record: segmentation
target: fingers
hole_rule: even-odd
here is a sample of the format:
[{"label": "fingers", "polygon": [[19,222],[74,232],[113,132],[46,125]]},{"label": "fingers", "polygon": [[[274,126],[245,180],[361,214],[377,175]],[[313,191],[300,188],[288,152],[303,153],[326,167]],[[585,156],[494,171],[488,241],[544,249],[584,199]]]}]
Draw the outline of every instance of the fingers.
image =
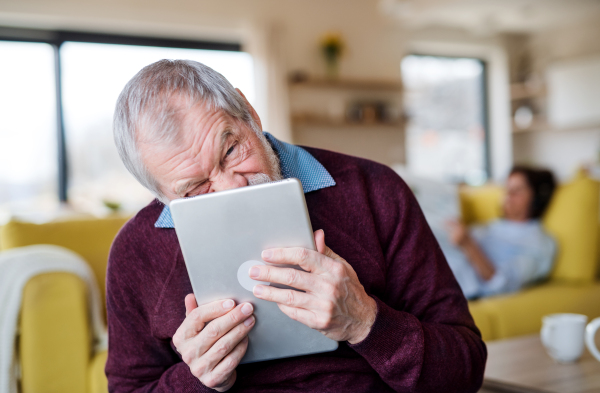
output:
[{"label": "fingers", "polygon": [[185,302],[186,314],[186,318],[192,310],[198,307],[194,294],[189,294],[185,297],[184,304]]},{"label": "fingers", "polygon": [[[235,351],[239,344],[245,339],[255,323],[255,317],[246,315],[247,311],[237,318],[229,317],[250,304],[246,303],[239,306],[226,315],[213,321],[193,340],[191,340],[187,349],[182,355],[183,360],[188,364],[192,373],[200,379],[202,383],[209,387],[214,388],[222,386],[227,380],[228,376],[225,370],[234,370],[246,350],[245,345],[241,354],[239,348]],[[225,320],[233,320],[236,319],[242,319],[230,329],[228,329],[229,322]],[[227,360],[218,373],[214,373],[215,367],[227,358]],[[219,337],[213,338],[214,334],[220,334],[220,330],[226,333]],[[214,327],[213,325],[222,324],[222,327]],[[235,352],[232,356],[228,356],[233,352]],[[205,332],[209,333],[202,337]],[[208,329],[213,329],[212,333]]]},{"label": "fingers", "polygon": [[236,370],[232,370],[234,371],[227,376],[225,381],[218,386],[212,387],[211,388],[216,391],[219,392],[223,392],[228,391],[232,387],[235,382],[237,378],[237,375]]},{"label": "fingers", "polygon": [[331,261],[327,259],[329,258],[339,262],[345,261],[341,257],[332,251],[325,243],[325,235],[323,230],[318,230],[314,232],[314,238],[317,249],[317,251],[310,250],[305,248],[298,247],[282,248],[276,248],[264,250],[261,255],[263,260],[275,264],[288,264],[297,265],[306,271],[319,274],[327,270]]},{"label": "fingers", "polygon": [[179,328],[174,337],[174,339],[180,339],[185,340],[196,336],[204,327],[207,322],[213,320],[226,314],[235,306],[235,302],[230,299],[226,300],[222,300],[204,304],[190,311]]},{"label": "fingers", "polygon": [[[244,340],[254,325],[254,317],[249,317],[248,319],[236,326],[212,345],[212,346],[203,357],[204,366],[209,370],[212,370],[234,350],[240,342]],[[230,364],[232,370],[238,364]]]},{"label": "fingers", "polygon": [[319,320],[317,316],[313,311],[307,310],[300,308],[291,307],[281,304],[277,304],[281,311],[291,318],[313,329],[322,330],[326,328],[326,325],[319,323]]},{"label": "fingers", "polygon": [[[217,365],[209,374],[205,385],[219,391],[225,391],[231,388],[235,382],[236,378],[236,369],[247,350],[248,344],[248,337],[246,336],[241,340],[229,354],[220,361]],[[209,386],[212,384],[217,386]]]},{"label": "fingers", "polygon": [[[250,303],[244,303],[239,305],[228,313],[214,320],[203,329],[191,343],[200,353],[204,353],[210,350],[213,345],[222,337],[235,328],[249,331],[254,324],[254,316],[252,316],[254,309]],[[219,361],[226,353],[218,359]],[[240,339],[244,337],[241,335]],[[229,349],[233,348],[232,345]]]},{"label": "fingers", "polygon": [[264,250],[261,255],[263,260],[275,264],[286,264],[297,265],[306,271],[315,273],[319,273],[323,271],[324,256],[318,252],[300,247],[291,247],[289,248],[277,248]]},{"label": "fingers", "polygon": [[245,336],[227,356],[214,368],[213,372],[218,375],[230,375],[235,369],[245,354],[246,353],[249,341],[248,336]]},{"label": "fingers", "polygon": [[259,285],[255,285],[253,292],[256,297],[261,299],[293,307],[308,309],[312,309],[317,307],[318,299],[313,295],[289,289],[281,289],[269,286]]},{"label": "fingers", "polygon": [[316,282],[318,280],[318,276],[307,272],[291,268],[286,268],[264,265],[257,265],[250,268],[249,273],[250,278],[254,280],[280,284],[304,290],[311,291],[315,290]]},{"label": "fingers", "polygon": [[247,348],[247,335],[255,324],[254,311],[253,306],[249,303],[243,303],[235,307],[233,300],[218,301],[206,304],[192,309],[195,299],[188,296],[186,300],[186,309],[191,309],[187,317],[173,337],[173,342],[182,359],[189,367],[192,374],[208,387],[221,391],[228,390],[236,380],[235,368],[239,363]]}]

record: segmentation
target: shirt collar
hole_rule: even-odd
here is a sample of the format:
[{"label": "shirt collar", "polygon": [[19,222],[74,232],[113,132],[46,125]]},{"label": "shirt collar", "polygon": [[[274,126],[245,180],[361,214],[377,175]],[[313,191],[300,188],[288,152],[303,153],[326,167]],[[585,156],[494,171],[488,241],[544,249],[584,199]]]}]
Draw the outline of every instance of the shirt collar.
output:
[{"label": "shirt collar", "polygon": [[[283,178],[296,178],[300,180],[303,188],[304,194],[310,192],[333,186],[336,184],[329,172],[324,168],[322,164],[313,157],[309,152],[302,148],[285,142],[280,141],[266,131],[264,134],[276,153],[279,157],[281,170]],[[165,206],[154,226],[158,228],[174,228],[174,225],[169,207]]]}]

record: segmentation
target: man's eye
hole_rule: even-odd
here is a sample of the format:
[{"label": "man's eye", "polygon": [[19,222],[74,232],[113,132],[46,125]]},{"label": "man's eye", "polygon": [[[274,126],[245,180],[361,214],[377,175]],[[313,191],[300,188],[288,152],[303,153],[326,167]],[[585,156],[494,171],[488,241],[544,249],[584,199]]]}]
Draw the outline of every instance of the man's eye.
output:
[{"label": "man's eye", "polygon": [[227,151],[225,157],[229,156],[232,152],[233,154],[234,148],[235,150],[235,145],[231,146]]}]

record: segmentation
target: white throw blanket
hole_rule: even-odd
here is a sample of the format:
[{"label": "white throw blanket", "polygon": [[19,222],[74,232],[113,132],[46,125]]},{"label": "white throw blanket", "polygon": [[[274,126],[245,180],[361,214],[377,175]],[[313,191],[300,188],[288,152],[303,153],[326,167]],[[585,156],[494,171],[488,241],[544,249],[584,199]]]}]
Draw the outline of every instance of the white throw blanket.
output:
[{"label": "white throw blanket", "polygon": [[93,272],[84,260],[74,252],[61,247],[49,245],[34,245],[0,252],[0,393],[17,393],[18,365],[15,349],[18,319],[24,287],[31,278],[37,275],[50,272],[66,272],[74,274],[81,278],[86,284],[88,291],[87,297],[90,322],[95,340],[95,350],[99,351],[107,348],[107,335],[102,316],[101,299]]}]

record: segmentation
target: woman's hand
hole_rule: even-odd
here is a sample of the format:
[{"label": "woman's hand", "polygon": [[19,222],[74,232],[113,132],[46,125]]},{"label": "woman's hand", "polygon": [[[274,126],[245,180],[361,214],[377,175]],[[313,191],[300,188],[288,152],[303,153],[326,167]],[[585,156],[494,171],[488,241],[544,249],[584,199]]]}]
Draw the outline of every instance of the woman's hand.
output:
[{"label": "woman's hand", "polygon": [[476,242],[470,235],[467,227],[463,224],[457,221],[448,221],[447,223],[450,239],[454,245],[458,246],[466,256],[468,261],[473,267],[479,276],[485,281],[490,280],[494,275],[496,271],[495,267]]},{"label": "woman's hand", "polygon": [[470,236],[468,230],[466,226],[460,222],[455,220],[451,220],[446,222],[447,227],[449,234],[450,241],[455,245],[459,247],[464,247],[470,240]]}]

